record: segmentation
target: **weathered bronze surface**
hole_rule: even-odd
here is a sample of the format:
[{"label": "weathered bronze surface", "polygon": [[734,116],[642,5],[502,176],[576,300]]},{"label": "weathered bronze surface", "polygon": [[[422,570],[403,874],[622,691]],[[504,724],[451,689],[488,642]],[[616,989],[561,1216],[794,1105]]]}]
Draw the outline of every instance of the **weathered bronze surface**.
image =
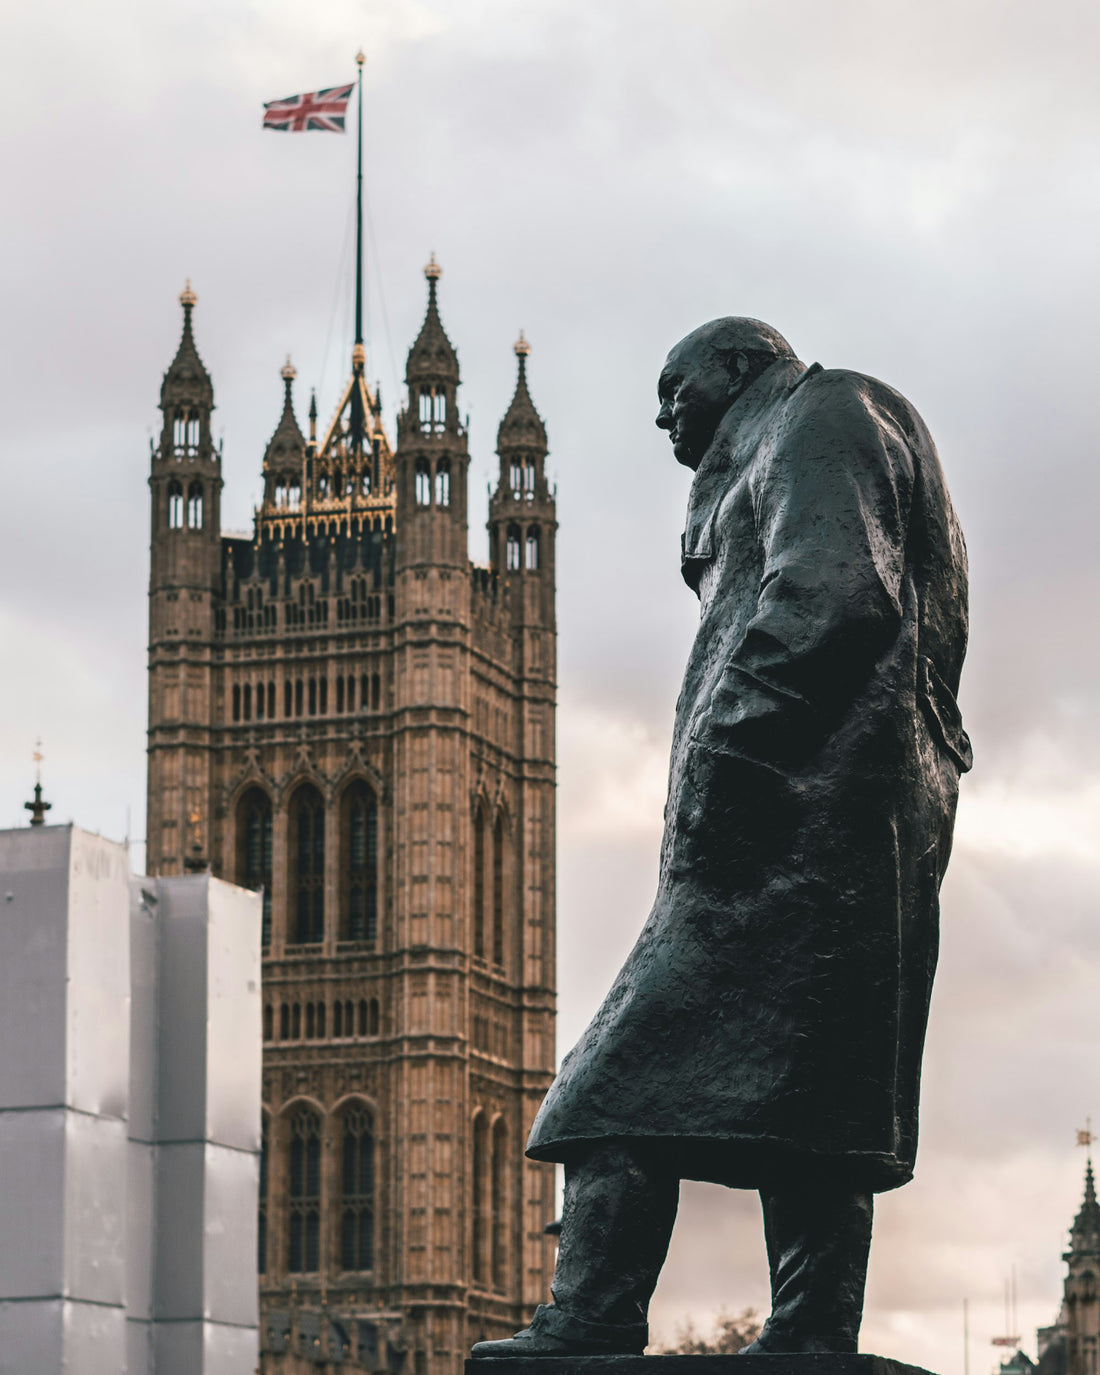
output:
[{"label": "weathered bronze surface", "polygon": [[679,1178],[702,1179],[761,1191],[772,1272],[773,1312],[755,1352],[855,1351],[874,1193],[906,1183],[914,1167],[921,1058],[938,941],[938,892],[950,853],[959,777],[972,763],[956,700],[967,635],[967,569],[964,543],[932,439],[911,404],[882,382],[845,370],[806,368],[775,329],[733,317],[708,323],[674,347],[660,376],[658,426],[669,430],[677,460],[694,470],[682,551],[683,577],[700,598],[701,618],[677,706],[658,890],[654,907],[610,993],[562,1067],[532,1127],[527,1154],[567,1166],[567,1195],[554,1300],[514,1342],[483,1344],[474,1354],[495,1356],[643,1350],[647,1302],[667,1247]]}]

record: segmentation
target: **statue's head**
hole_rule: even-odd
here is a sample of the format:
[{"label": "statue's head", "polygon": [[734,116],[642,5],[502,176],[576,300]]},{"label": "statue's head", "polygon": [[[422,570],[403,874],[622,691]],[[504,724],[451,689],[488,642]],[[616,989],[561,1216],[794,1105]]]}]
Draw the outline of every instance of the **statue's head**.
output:
[{"label": "statue's head", "polygon": [[707,323],[684,338],[671,350],[661,372],[658,387],[660,407],[655,424],[669,431],[677,461],[695,470],[712,439],[720,421],[733,402],[777,359],[796,357],[790,345],[774,328],[760,321],[741,317],[725,317]]}]

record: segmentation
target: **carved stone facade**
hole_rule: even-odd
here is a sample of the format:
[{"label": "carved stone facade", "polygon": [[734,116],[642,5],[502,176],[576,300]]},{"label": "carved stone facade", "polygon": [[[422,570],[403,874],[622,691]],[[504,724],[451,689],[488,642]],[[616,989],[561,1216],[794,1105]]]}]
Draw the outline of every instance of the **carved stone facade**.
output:
[{"label": "carved stone facade", "polygon": [[526,343],[520,338],[517,390],[498,432],[499,476],[490,504],[490,566],[472,565],[467,551],[467,434],[457,412],[458,359],[439,319],[435,262],[430,263],[428,313],[407,362],[408,399],[392,450],[357,345],[351,378],[329,429],[318,439],[314,402],[306,438],[294,417],[292,367],[284,367],[285,406],[264,458],[264,494],[250,538],[220,532],[221,453],[210,438],[214,391],[192,336],[193,292],[185,290],[183,340],[162,384],[163,430],[152,451],[148,833],[148,872],[167,875],[202,868],[264,892],[264,1156],[259,1233],[262,1371],[316,1371],[318,1366],[453,1375],[473,1340],[512,1333],[547,1295],[552,1264],[553,1169],[523,1159],[526,1132],[553,1074],[555,974],[555,501],[545,476],[546,434],[526,387]]}]

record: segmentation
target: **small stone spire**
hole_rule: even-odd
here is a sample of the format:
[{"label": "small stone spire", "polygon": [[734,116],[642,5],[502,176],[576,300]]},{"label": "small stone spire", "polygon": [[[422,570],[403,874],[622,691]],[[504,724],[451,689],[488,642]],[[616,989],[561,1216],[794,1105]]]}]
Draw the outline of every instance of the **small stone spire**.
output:
[{"label": "small stone spire", "polygon": [[1089,1155],[1086,1166],[1084,1194],[1082,1204],[1071,1228],[1071,1245],[1074,1250],[1091,1249],[1100,1249],[1100,1203],[1097,1199],[1092,1161]]},{"label": "small stone spire", "polygon": [[[290,458],[299,463],[304,454],[306,441],[299,427],[294,410],[292,389],[297,373],[288,354],[287,360],[279,372],[284,384],[284,405],[279,421],[265,452],[264,465],[265,472],[273,466],[282,467]],[[311,434],[315,428],[316,409],[315,401],[311,407]]]},{"label": "small stone spire", "polygon": [[519,447],[538,449],[545,456],[547,445],[547,437],[545,427],[529,393],[526,371],[527,359],[531,351],[531,346],[522,329],[513,349],[518,361],[516,388],[511,402],[498,430],[498,452]]},{"label": "small stone spire", "polygon": [[213,408],[212,382],[198,352],[193,335],[192,316],[198,298],[188,278],[185,287],[178,297],[184,313],[183,331],[176,355],[164,376],[161,391],[161,408],[176,403],[193,404]]},{"label": "small stone spire", "polygon": [[311,398],[309,410],[309,439],[311,444],[316,444],[316,428],[318,415],[316,397],[316,393],[315,388],[311,390]]},{"label": "small stone spire", "polygon": [[439,312],[437,287],[442,271],[433,253],[423,272],[429,286],[429,296],[425,318],[418,336],[407,356],[406,379],[410,384],[417,382],[458,385],[459,373],[457,354],[443,327]]},{"label": "small stone spire", "polygon": [[31,818],[29,824],[33,826],[41,826],[45,824],[46,812],[52,809],[52,804],[42,799],[41,764],[43,758],[40,738],[36,743],[33,755],[35,766],[36,777],[33,800],[24,803],[25,809],[31,812]]}]

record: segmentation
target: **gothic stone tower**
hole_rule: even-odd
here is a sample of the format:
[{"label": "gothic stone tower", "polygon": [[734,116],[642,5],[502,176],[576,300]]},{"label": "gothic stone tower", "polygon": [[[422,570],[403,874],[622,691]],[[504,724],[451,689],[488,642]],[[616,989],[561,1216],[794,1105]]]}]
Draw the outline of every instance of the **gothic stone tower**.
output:
[{"label": "gothic stone tower", "polygon": [[313,402],[307,439],[294,416],[292,366],[283,367],[284,407],[263,459],[264,494],[250,539],[220,534],[221,457],[209,438],[214,389],[192,338],[193,292],[185,291],[183,340],[161,388],[164,425],[152,457],[148,855],[150,874],[203,868],[264,892],[264,1146],[258,1240],[263,1372],[303,1372],[328,1359],[346,1369],[454,1375],[473,1340],[513,1332],[547,1296],[554,1244],[543,1233],[554,1212],[552,1169],[523,1159],[525,1134],[554,1071],[555,503],[545,477],[546,433],[528,392],[522,336],[516,393],[499,431],[500,476],[490,504],[491,563],[476,567],[467,556],[467,437],[456,402],[460,368],[437,309],[439,268],[431,262],[425,322],[407,360],[408,397],[392,451],[359,346],[335,418],[319,440]]},{"label": "gothic stone tower", "polygon": [[1067,1265],[1062,1318],[1065,1334],[1065,1366],[1067,1375],[1098,1375],[1100,1348],[1100,1205],[1097,1200],[1091,1158],[1086,1167],[1084,1199],[1070,1231],[1069,1248],[1063,1257]]}]

